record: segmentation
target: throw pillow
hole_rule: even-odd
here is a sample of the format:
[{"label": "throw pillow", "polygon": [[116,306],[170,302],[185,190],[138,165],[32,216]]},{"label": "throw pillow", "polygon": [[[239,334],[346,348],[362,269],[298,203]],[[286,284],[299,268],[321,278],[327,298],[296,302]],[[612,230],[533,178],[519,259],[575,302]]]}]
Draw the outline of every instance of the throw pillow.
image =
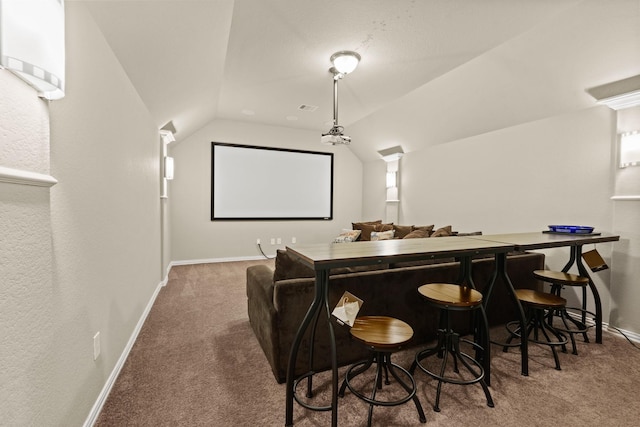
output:
[{"label": "throw pillow", "polygon": [[353,242],[357,240],[361,233],[361,230],[353,230],[343,229],[341,233],[335,238],[333,242],[336,243]]},{"label": "throw pillow", "polygon": [[412,231],[415,230],[424,230],[428,233],[427,237],[431,235],[433,233],[434,225],[432,224],[433,225],[421,226],[414,226]]},{"label": "throw pillow", "polygon": [[405,239],[418,238],[425,238],[429,237],[429,234],[427,230],[421,229],[416,229],[409,233],[403,238]]},{"label": "throw pillow", "polygon": [[372,231],[371,234],[370,239],[371,241],[386,240],[393,239],[394,237],[394,230],[392,229],[393,230],[381,231]]},{"label": "throw pillow", "polygon": [[373,221],[363,222],[358,222],[352,223],[352,230],[361,230],[361,235],[359,240],[369,240],[371,231],[375,231],[374,230],[373,226],[377,224],[381,224],[383,220],[377,220]]},{"label": "throw pillow", "polygon": [[363,241],[367,241],[371,240],[371,232],[376,231],[376,232],[393,230],[393,223],[385,224],[379,223],[369,224],[359,223],[358,226],[361,231],[361,235],[359,240]]},{"label": "throw pillow", "polygon": [[399,225],[395,225],[394,223],[393,227],[394,231],[394,236],[397,238],[403,238],[412,231],[413,231],[413,225],[407,226]]},{"label": "throw pillow", "polygon": [[449,226],[442,227],[436,230],[430,237],[437,237],[452,236],[453,234],[451,225],[447,225]]}]

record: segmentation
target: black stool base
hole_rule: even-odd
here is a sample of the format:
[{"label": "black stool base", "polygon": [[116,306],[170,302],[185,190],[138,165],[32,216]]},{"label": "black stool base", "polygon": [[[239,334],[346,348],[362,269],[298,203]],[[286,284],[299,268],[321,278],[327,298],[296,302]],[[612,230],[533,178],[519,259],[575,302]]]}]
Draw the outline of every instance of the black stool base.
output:
[{"label": "black stool base", "polygon": [[[464,342],[470,344],[477,350],[482,350],[481,346],[474,342],[460,338],[459,335],[451,330],[440,329],[438,332],[438,344],[434,347],[423,350],[417,353],[409,372],[414,373],[417,367],[430,376],[438,381],[435,403],[433,407],[434,411],[440,412],[439,404],[442,386],[442,383],[449,383],[461,385],[469,385],[477,383],[481,385],[487,400],[487,406],[494,407],[494,403],[484,378],[484,370],[482,364],[472,357],[460,350],[460,342]],[[466,380],[445,375],[446,368],[448,361],[450,355],[453,361],[453,369],[455,373],[459,372],[458,360],[474,377]],[[436,354],[442,361],[439,373],[435,373],[424,366],[421,361]]]},{"label": "black stool base", "polygon": [[[530,342],[549,346],[553,354],[556,370],[561,370],[559,359],[557,352],[556,347],[560,346],[563,352],[567,353],[566,345],[568,341],[567,337],[561,332],[547,323],[545,317],[545,311],[542,309],[530,309],[528,312],[528,317],[525,334],[526,339]],[[513,321],[506,324],[506,328],[510,335],[507,340],[505,345],[502,351],[507,352],[509,345],[514,338],[522,339],[519,321]],[[540,331],[546,340],[540,340]],[[553,341],[550,334],[557,340]],[[532,331],[534,336],[531,337]]]},{"label": "black stool base", "polygon": [[[391,357],[390,353],[378,351],[374,351],[369,359],[356,363],[348,368],[343,382],[340,388],[338,396],[343,397],[347,388],[356,396],[369,404],[368,421],[368,426],[371,426],[373,410],[374,406],[397,406],[406,403],[412,399],[418,412],[419,418],[421,423],[426,423],[426,418],[418,397],[416,395],[416,383],[409,371],[391,361]],[[396,400],[389,401],[376,399],[377,391],[382,389],[384,376],[384,385],[391,385],[389,378],[389,373],[406,392],[404,396]],[[375,363],[376,372],[374,382],[370,396],[366,396],[352,385],[351,381],[357,376],[364,373],[371,368]],[[409,385],[398,375],[398,371],[409,380]]]}]

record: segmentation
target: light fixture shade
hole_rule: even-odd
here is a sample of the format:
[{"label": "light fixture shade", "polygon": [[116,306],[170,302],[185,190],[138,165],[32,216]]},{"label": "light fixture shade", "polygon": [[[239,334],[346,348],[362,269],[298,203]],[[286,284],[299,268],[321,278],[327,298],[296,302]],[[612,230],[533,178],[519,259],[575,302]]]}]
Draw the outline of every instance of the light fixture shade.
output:
[{"label": "light fixture shade", "polygon": [[625,79],[605,84],[600,86],[587,89],[587,92],[596,99],[597,104],[605,105],[614,110],[618,110],[640,106],[640,75],[636,75]]},{"label": "light fixture shade", "polygon": [[378,153],[382,158],[386,162],[391,162],[399,160],[403,156],[404,152],[401,146],[397,146],[378,151]]},{"label": "light fixture shade", "polygon": [[361,58],[359,54],[355,52],[351,51],[341,51],[333,54],[330,59],[334,67],[339,73],[344,74],[348,74],[354,71],[358,64]]},{"label": "light fixture shade", "polygon": [[605,105],[614,110],[618,110],[640,106],[640,90],[622,94],[599,100],[596,102],[599,104]]},{"label": "light fixture shade", "polygon": [[172,180],[174,177],[174,158],[168,156],[164,158],[164,177],[168,180]]},{"label": "light fixture shade", "polygon": [[175,142],[176,140],[173,132],[166,130],[161,129],[160,132],[160,134],[164,142],[168,144],[168,143]]},{"label": "light fixture shade", "polygon": [[620,135],[620,162],[619,166],[622,168],[630,166],[640,166],[640,131],[633,131],[635,132],[630,132]]},{"label": "light fixture shade", "polygon": [[388,188],[397,187],[397,172],[387,172],[386,177],[386,187]]},{"label": "light fixture shade", "polygon": [[65,63],[65,37],[64,0],[31,0],[27,1],[7,0],[0,0],[0,67],[7,68],[39,91],[42,97],[50,100],[61,99],[64,95]]}]

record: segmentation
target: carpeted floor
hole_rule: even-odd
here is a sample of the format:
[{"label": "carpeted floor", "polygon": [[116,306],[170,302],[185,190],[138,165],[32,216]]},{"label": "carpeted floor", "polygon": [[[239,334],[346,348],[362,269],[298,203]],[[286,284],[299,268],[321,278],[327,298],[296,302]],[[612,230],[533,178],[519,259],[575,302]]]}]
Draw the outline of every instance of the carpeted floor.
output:
[{"label": "carpeted floor", "polygon": [[[273,264],[272,260],[179,266],[172,268],[167,286],[161,290],[155,303],[97,421],[96,426],[284,426],[285,387],[275,381],[265,357],[249,325],[246,310],[245,269],[255,263]],[[605,332],[603,345],[579,342],[578,355],[560,353],[561,371],[555,371],[551,354],[547,348],[530,345],[530,376],[520,376],[519,353],[516,349],[505,354],[493,345],[491,392],[496,406],[489,409],[479,385],[463,386],[444,384],[439,414],[432,410],[435,394],[434,382],[421,373],[416,374],[418,394],[427,417],[427,426],[636,426],[640,421],[640,351],[619,335]],[[379,426],[420,426],[415,407],[410,403],[399,407],[376,407],[372,424]],[[339,400],[338,418],[340,426],[366,426],[367,405],[347,392],[345,398]],[[330,426],[330,414],[326,412],[311,412],[295,404],[294,421],[296,426]],[[318,400],[326,399],[330,379],[326,372],[313,379],[319,390]],[[393,360],[403,366],[410,365],[416,348],[393,355]],[[501,328],[492,331],[492,339],[503,332]]]}]

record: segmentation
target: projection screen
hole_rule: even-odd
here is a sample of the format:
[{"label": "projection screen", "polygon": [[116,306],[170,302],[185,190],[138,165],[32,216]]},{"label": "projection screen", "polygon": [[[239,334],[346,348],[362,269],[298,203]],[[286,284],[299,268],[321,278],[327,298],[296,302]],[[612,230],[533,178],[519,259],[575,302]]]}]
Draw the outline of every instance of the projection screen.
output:
[{"label": "projection screen", "polygon": [[333,215],[333,153],[320,152],[212,142],[211,220],[331,220]]}]

